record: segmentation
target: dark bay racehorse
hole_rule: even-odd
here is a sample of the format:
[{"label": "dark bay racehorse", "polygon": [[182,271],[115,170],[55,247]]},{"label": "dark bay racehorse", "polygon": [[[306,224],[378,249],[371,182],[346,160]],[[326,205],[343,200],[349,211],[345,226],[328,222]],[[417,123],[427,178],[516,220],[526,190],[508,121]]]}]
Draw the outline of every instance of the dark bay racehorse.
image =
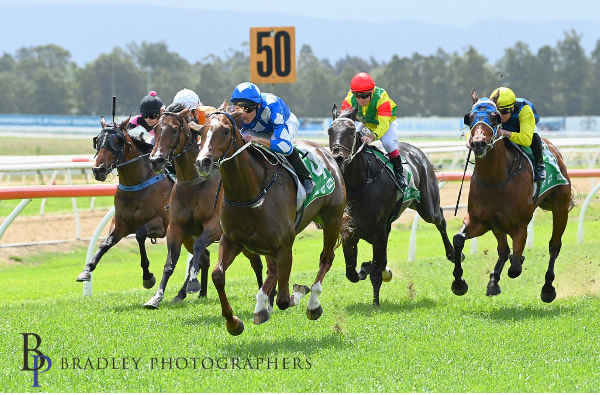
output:
[{"label": "dark bay racehorse", "polygon": [[[420,202],[413,200],[403,202],[403,195],[399,192],[393,176],[375,156],[372,150],[377,148],[363,145],[355,126],[356,108],[339,114],[334,107],[332,124],[328,131],[330,149],[343,174],[347,192],[348,212],[350,221],[349,232],[343,232],[343,250],[346,263],[346,277],[352,282],[357,282],[369,273],[373,289],[373,304],[378,305],[382,276],[387,264],[387,245],[392,223],[407,207],[414,209],[425,221],[435,224],[441,236],[447,258],[452,261],[455,252],[446,233],[446,223],[440,203],[439,188],[433,166],[425,154],[418,148],[406,143],[399,143],[398,148],[411,170],[415,185],[420,193]],[[357,260],[357,245],[361,238],[372,245],[373,261],[363,263],[360,273],[356,272]]]},{"label": "dark bay racehorse", "polygon": [[[171,104],[162,115],[154,128],[156,141],[150,156],[151,167],[157,172],[163,171],[167,161],[172,159],[175,165],[177,179],[169,201],[170,221],[166,232],[168,252],[162,279],[156,294],[144,305],[149,308],[157,308],[162,300],[167,283],[174,270],[179,258],[182,244],[194,256],[191,268],[197,272],[201,268],[200,296],[206,296],[206,280],[210,264],[208,246],[219,239],[222,233],[218,215],[222,199],[216,198],[221,178],[220,173],[216,170],[209,174],[200,175],[195,167],[195,163],[198,152],[197,136],[190,128],[188,121],[189,110],[180,104]],[[247,253],[246,254],[256,275],[258,286],[262,286],[262,262],[258,255]]]},{"label": "dark bay racehorse", "polygon": [[213,282],[218,292],[228,332],[233,335],[242,334],[244,327],[242,321],[234,315],[225,291],[225,272],[236,257],[244,248],[267,257],[268,275],[258,294],[254,317],[255,324],[263,323],[270,318],[265,301],[277,282],[278,287],[277,304],[281,310],[296,305],[308,291],[308,287],[294,285],[294,295],[289,294],[289,280],[292,262],[292,248],[296,235],[312,221],[319,223],[323,230],[323,249],[320,255],[318,273],[310,290],[311,294],[307,308],[308,319],[318,319],[323,311],[318,297],[322,291],[322,282],[334,259],[334,250],[338,241],[345,204],[345,190],[341,174],[331,155],[323,148],[311,142],[299,142],[298,146],[308,149],[322,161],[333,177],[335,188],[330,194],[318,198],[306,207],[299,223],[295,228],[296,212],[296,182],[290,173],[252,144],[244,144],[238,125],[242,114],[238,112],[231,114],[219,111],[212,114],[206,121],[203,128],[198,164],[203,174],[209,174],[215,164],[219,166],[222,177],[224,202],[220,212],[223,234],[220,241],[218,263],[212,274]]},{"label": "dark bay racehorse", "polygon": [[[495,103],[498,97],[480,100],[474,90],[471,96],[474,104],[472,112],[465,116],[465,124],[469,125],[471,133],[470,147],[475,155],[475,165],[471,181],[468,202],[468,212],[458,233],[453,238],[455,253],[452,289],[457,296],[467,293],[468,287],[462,276],[461,260],[456,257],[463,249],[465,240],[480,236],[491,230],[497,240],[498,259],[488,282],[486,296],[498,295],[501,291],[498,284],[505,261],[510,260],[509,277],[516,278],[521,274],[524,258],[523,253],[527,235],[527,228],[536,207],[552,212],[553,222],[552,235],[549,244],[549,262],[541,292],[541,299],[548,303],[555,299],[556,291],[552,283],[554,279],[554,265],[561,248],[561,239],[566,226],[569,212],[573,205],[571,185],[566,166],[557,148],[547,140],[543,139],[556,158],[560,171],[569,184],[555,186],[535,199],[532,170],[520,150],[496,133],[496,128],[500,121],[500,114],[496,109]],[[507,234],[511,237],[513,244],[513,254],[509,256],[510,250],[507,240]]]},{"label": "dark bay racehorse", "polygon": [[98,250],[90,262],[86,263],[85,268],[77,278],[77,281],[90,281],[92,272],[104,254],[124,237],[135,232],[139,246],[143,276],[143,284],[145,288],[152,288],[156,281],[154,276],[149,270],[149,262],[145,247],[145,238],[161,238],[165,236],[169,218],[169,214],[165,207],[168,203],[173,183],[169,178],[163,175],[156,175],[151,168],[148,158],[152,145],[131,138],[126,131],[129,118],[118,126],[114,125],[108,126],[103,117],[101,121],[102,131],[92,140],[97,151],[93,172],[97,181],[105,181],[107,176],[116,167],[119,177],[119,185],[114,197],[115,214],[112,221],[109,234],[100,245]]}]

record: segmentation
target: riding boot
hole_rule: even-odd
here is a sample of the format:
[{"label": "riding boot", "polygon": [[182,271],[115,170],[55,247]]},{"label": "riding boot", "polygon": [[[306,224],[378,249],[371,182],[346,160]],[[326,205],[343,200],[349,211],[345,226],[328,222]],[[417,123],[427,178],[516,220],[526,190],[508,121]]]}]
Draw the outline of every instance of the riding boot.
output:
[{"label": "riding boot", "polygon": [[542,180],[546,178],[545,166],[544,161],[542,147],[542,142],[540,136],[536,133],[533,134],[532,142],[530,147],[532,151],[535,160],[534,171],[534,181]]},{"label": "riding boot", "polygon": [[402,158],[399,154],[397,157],[391,158],[390,159],[393,165],[398,183],[401,189],[403,189],[406,187],[406,183],[404,179],[402,160]]},{"label": "riding boot", "polygon": [[299,155],[298,151],[294,148],[291,153],[287,156],[288,162],[292,165],[306,192],[307,197],[311,193],[314,187],[314,183],[308,170]]}]

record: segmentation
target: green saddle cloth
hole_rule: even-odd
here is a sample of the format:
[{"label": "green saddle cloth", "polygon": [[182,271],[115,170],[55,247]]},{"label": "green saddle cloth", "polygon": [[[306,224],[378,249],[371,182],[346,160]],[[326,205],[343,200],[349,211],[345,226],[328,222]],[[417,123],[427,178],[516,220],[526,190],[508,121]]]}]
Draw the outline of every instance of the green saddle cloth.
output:
[{"label": "green saddle cloth", "polygon": [[[569,181],[564,177],[560,171],[557,160],[553,153],[551,152],[546,143],[542,141],[543,152],[546,175],[546,178],[540,182],[539,191],[537,196],[540,196],[550,189],[556,186],[561,185],[569,184]],[[526,155],[530,160],[533,167],[535,163],[535,160],[531,148],[517,145]]]},{"label": "green saddle cloth", "polygon": [[306,167],[310,173],[314,184],[313,191],[304,199],[303,207],[305,208],[317,198],[331,194],[335,189],[335,180],[330,172],[320,159],[317,158],[312,152],[300,147],[296,147]]},{"label": "green saddle cloth", "polygon": [[[420,191],[416,187],[413,174],[411,169],[408,165],[404,157],[401,155],[403,166],[403,171],[405,179],[406,186],[403,191],[403,203],[413,200],[420,202]],[[384,163],[392,174],[395,174],[394,168],[392,163],[385,154],[383,154],[380,150],[375,148],[376,147],[369,146],[370,151],[383,163]]]}]

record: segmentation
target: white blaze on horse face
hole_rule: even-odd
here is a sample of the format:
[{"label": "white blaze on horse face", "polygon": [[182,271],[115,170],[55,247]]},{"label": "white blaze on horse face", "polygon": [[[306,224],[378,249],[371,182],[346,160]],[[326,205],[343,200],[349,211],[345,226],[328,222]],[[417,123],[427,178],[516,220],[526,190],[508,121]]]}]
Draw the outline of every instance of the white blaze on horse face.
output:
[{"label": "white blaze on horse face", "polygon": [[210,143],[214,130],[219,126],[219,122],[217,118],[213,117],[214,118],[210,118],[210,123],[208,127],[203,132],[204,136],[205,134],[204,142],[201,147],[198,155],[196,160],[200,161],[205,158],[209,157],[209,153],[210,153],[209,149]]}]

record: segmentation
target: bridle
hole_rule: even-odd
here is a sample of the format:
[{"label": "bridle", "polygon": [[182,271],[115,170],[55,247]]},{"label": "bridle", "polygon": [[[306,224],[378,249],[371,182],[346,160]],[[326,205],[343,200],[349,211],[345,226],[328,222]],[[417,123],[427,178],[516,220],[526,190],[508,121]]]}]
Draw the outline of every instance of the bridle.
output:
[{"label": "bridle", "polygon": [[[130,160],[124,161],[125,157],[124,146],[125,148],[125,133],[121,130],[115,127],[107,127],[102,129],[98,136],[93,138],[93,145],[96,150],[95,156],[97,156],[99,151],[103,148],[113,153],[118,158],[107,167],[107,173],[109,173],[116,168],[120,168],[136,161],[144,157],[149,155],[149,153],[140,155]],[[108,138],[114,136],[119,140],[119,146],[115,146],[115,144]]]},{"label": "bridle", "polygon": [[332,123],[331,128],[340,120],[345,121],[349,121],[349,125],[353,130],[353,143],[351,149],[339,143],[334,143],[331,148],[332,152],[337,149],[342,149],[348,153],[348,157],[343,160],[343,164],[344,166],[350,163],[354,158],[362,149],[365,146],[364,142],[358,149],[356,148],[357,144],[356,144],[359,137],[356,131],[356,127],[353,120],[349,118],[345,117],[337,117]]},{"label": "bridle", "polygon": [[481,157],[485,157],[490,150],[492,150],[496,142],[504,138],[504,136],[499,136],[497,132],[498,125],[493,122],[491,117],[495,112],[499,114],[495,104],[491,100],[483,99],[474,104],[469,116],[473,119],[470,123],[469,128],[469,134],[479,124],[487,125],[492,131],[492,135],[489,142],[484,139],[486,146],[484,153],[477,156]]},{"label": "bridle", "polygon": [[[170,112],[165,112],[161,113],[161,118],[165,116],[171,116],[176,118],[179,123],[179,132],[177,135],[177,140],[170,154],[166,158],[169,162],[176,159],[180,157],[192,149],[197,146],[194,140],[193,134],[194,132],[190,130],[190,134],[188,135],[184,126],[184,121],[183,117],[178,116],[178,113]],[[182,133],[185,137],[185,140],[181,152],[175,154],[175,151],[181,142],[181,137]]]},{"label": "bridle", "polygon": [[227,147],[219,159],[215,162],[218,167],[222,161],[226,158],[232,146],[237,151],[239,147],[235,138],[235,129],[237,124],[233,117],[229,113],[222,111],[214,111],[208,115],[208,118],[211,118],[215,115],[225,115],[231,123],[231,127],[228,128],[229,134],[229,138]]}]

